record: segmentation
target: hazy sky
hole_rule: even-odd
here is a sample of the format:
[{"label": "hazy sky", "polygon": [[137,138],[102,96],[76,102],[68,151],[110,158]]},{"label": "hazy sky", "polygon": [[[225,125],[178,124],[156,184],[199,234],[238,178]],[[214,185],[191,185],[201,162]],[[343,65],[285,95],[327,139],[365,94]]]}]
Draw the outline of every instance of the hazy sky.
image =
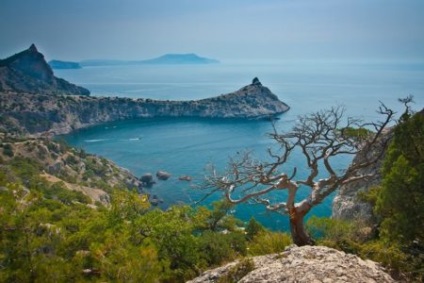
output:
[{"label": "hazy sky", "polygon": [[76,60],[100,58],[121,59],[145,59],[168,53],[194,53],[223,60],[230,59],[352,58],[424,59],[424,0],[201,0],[0,0],[0,59],[26,48],[33,42],[48,59]]}]

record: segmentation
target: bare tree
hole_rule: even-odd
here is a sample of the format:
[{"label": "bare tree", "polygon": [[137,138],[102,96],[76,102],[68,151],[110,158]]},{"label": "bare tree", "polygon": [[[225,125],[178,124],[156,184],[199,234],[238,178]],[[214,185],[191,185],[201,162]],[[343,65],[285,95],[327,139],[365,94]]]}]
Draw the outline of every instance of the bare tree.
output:
[{"label": "bare tree", "polygon": [[[289,133],[278,133],[275,127],[270,137],[277,142],[278,149],[268,149],[269,161],[259,161],[254,159],[250,153],[246,153],[231,159],[225,172],[219,174],[213,167],[206,181],[208,193],[206,197],[216,192],[222,192],[227,200],[233,204],[246,203],[254,203],[264,205],[267,210],[289,215],[290,221],[290,226],[293,242],[299,246],[313,244],[313,240],[304,229],[304,217],[312,208],[320,203],[328,196],[341,186],[355,181],[372,177],[368,174],[361,174],[361,170],[375,163],[383,154],[387,141],[382,135],[390,122],[393,118],[394,112],[381,104],[378,112],[384,117],[382,121],[371,123],[363,123],[357,119],[345,118],[344,108],[337,107],[300,117]],[[305,179],[296,179],[297,167],[292,167],[289,174],[279,171],[287,168],[288,162],[293,153],[301,151],[308,173]],[[366,159],[352,164],[345,170],[339,170],[334,167],[334,159],[339,156],[355,155],[361,152],[365,153]],[[295,202],[296,194],[301,186],[309,188],[308,196],[300,201]],[[318,175],[327,177],[319,179]],[[282,202],[280,195],[285,196]]]}]

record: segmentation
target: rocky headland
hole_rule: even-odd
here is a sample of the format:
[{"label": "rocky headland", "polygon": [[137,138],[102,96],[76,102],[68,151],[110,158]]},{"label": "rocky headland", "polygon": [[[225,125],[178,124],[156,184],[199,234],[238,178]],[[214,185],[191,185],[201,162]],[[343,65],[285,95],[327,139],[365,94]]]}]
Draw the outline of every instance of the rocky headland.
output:
[{"label": "rocky headland", "polygon": [[47,131],[52,131],[56,134],[65,134],[77,129],[113,121],[129,119],[160,117],[193,117],[216,118],[260,118],[272,117],[286,111],[290,108],[267,88],[258,84],[251,84],[235,92],[212,98],[194,101],[164,101],[148,99],[137,99],[110,97],[73,96],[68,95],[54,96],[46,94],[40,94],[9,92],[0,93],[0,116],[2,120],[3,131],[9,131],[34,134],[38,134]]}]

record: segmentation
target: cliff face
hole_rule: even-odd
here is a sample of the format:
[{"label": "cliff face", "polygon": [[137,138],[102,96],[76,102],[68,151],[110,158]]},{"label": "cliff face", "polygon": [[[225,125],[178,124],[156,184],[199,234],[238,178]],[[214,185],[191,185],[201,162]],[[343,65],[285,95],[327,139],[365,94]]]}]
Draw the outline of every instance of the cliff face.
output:
[{"label": "cliff face", "polygon": [[59,94],[76,95],[89,95],[89,91],[87,89],[77,86],[59,78],[55,77],[51,68],[45,60],[43,54],[40,54],[33,43],[30,48],[3,60],[0,60],[0,91],[6,92],[11,91],[16,92],[20,92],[55,95]]},{"label": "cliff face", "polygon": [[256,118],[273,116],[287,111],[289,107],[278,99],[270,90],[259,83],[246,86],[235,92],[212,98],[195,101],[162,101],[147,99],[139,99],[79,96],[55,96],[43,94],[11,93],[0,93],[0,116],[2,120],[3,131],[15,131],[35,134],[51,130],[58,134],[68,133],[73,130],[101,123],[119,120],[149,117],[197,117],[220,118]]},{"label": "cliff face", "polygon": [[[370,174],[374,177],[365,180],[361,180],[342,186],[339,190],[333,201],[332,214],[332,218],[347,220],[353,220],[359,218],[372,226],[376,221],[373,211],[373,207],[370,203],[362,201],[357,195],[361,192],[367,192],[372,188],[379,184],[380,184],[382,177],[380,172],[383,160],[384,160],[384,153],[376,163],[371,165],[364,169],[360,170],[359,174],[367,175]],[[352,162],[355,163],[375,158],[376,150],[371,150],[366,157],[364,152],[355,156]],[[380,137],[385,140],[390,140],[392,136],[391,130]]]},{"label": "cliff face", "polygon": [[[253,265],[252,270],[247,270],[247,274],[235,280],[221,281],[224,282],[237,282],[250,283],[273,282],[370,282],[396,282],[376,263],[369,260],[365,261],[354,255],[349,254],[329,248],[320,246],[307,246],[299,247],[293,246],[287,248],[283,253],[263,256],[252,257]],[[205,283],[220,282],[219,279],[227,276],[237,268],[241,270],[237,262],[233,262],[221,267],[208,271],[187,283]]]}]

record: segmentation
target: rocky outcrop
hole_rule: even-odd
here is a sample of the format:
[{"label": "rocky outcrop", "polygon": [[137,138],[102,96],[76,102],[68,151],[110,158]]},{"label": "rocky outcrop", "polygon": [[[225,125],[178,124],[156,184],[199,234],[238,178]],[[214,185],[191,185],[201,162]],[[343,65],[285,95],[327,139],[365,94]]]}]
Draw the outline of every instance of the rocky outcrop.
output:
[{"label": "rocky outcrop", "polygon": [[[253,269],[236,282],[250,283],[273,282],[329,282],[395,282],[384,270],[379,264],[369,260],[363,260],[356,256],[322,246],[305,246],[301,247],[291,246],[280,254],[276,254],[256,257],[252,258],[254,265]],[[207,283],[218,282],[219,279],[229,274],[240,263],[236,262],[232,262],[222,267],[205,272],[199,277],[187,282],[192,283]]]},{"label": "rocky outcrop", "polygon": [[65,95],[89,95],[90,92],[86,89],[70,83],[65,80],[55,77],[51,68],[45,60],[43,55],[37,49],[33,43],[29,49],[23,51],[3,60],[0,60],[0,92],[22,92],[34,94]]}]

